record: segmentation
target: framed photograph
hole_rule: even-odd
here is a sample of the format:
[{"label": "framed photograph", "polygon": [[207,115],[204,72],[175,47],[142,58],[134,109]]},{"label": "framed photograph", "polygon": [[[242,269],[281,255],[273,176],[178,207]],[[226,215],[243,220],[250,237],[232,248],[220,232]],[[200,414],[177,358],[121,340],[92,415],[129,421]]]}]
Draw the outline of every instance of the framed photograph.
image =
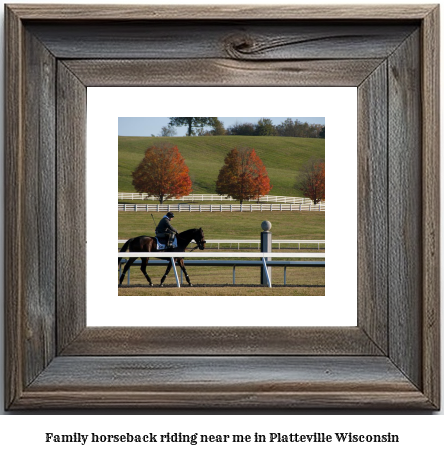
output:
[{"label": "framed photograph", "polygon": [[[439,7],[434,5],[370,6],[283,6],[275,7],[227,6],[168,6],[38,5],[25,4],[5,6],[6,99],[5,228],[6,377],[5,409],[104,408],[203,408],[208,409],[287,408],[440,409],[439,322]],[[356,326],[303,325],[284,310],[282,325],[223,324],[151,324],[91,325],[87,319],[87,299],[102,300],[102,313],[106,313],[107,299],[100,294],[101,283],[91,285],[100,292],[92,298],[88,293],[87,269],[100,268],[102,259],[87,258],[87,183],[87,146],[90,135],[88,88],[248,88],[347,87],[356,88],[357,138],[357,203],[357,255],[348,265],[357,278],[357,307]],[[282,311],[272,298],[267,309],[271,317]],[[115,228],[111,228],[112,244],[102,246],[115,252]],[[88,151],[102,155],[106,161],[106,149]],[[341,295],[333,303],[341,308]]]},{"label": "framed photograph", "polygon": [[[357,277],[356,273],[357,239],[357,112],[357,88],[350,87],[88,87],[87,92],[88,103],[87,172],[87,261],[101,259],[101,268],[87,268],[87,325],[99,326],[286,326],[288,321],[298,321],[298,326],[352,326],[357,324]],[[170,221],[179,231],[202,226],[206,242],[204,252],[188,247],[196,257],[184,257],[184,263],[192,288],[177,265],[177,281],[172,269],[160,285],[169,264],[155,256],[150,258],[146,267],[147,278],[141,270],[141,261],[136,259],[129,271],[125,270],[128,238],[150,243],[157,224],[170,211],[176,216]],[[151,159],[156,155],[167,158],[170,150],[183,156],[192,184],[192,193],[160,202],[158,196],[134,192],[132,172],[146,163],[145,151]],[[244,151],[254,155],[263,162],[272,189],[266,195],[239,202],[232,196],[217,193],[215,187],[227,156]],[[168,136],[158,135],[170,121],[171,110],[180,113],[189,112],[191,105],[196,112],[213,113],[216,105],[224,131],[216,135],[211,128],[195,128],[189,135],[186,127],[178,127]],[[325,203],[305,198],[296,185],[298,174],[306,167],[319,162],[326,178],[318,182],[328,188],[331,214],[343,212],[342,217],[326,217]],[[261,240],[265,237],[273,246],[269,270],[270,286],[264,274],[260,256]],[[115,244],[116,232],[103,227],[118,226],[119,250],[123,250],[116,283],[115,276],[116,251],[103,249],[103,245]],[[159,187],[159,180],[149,178],[148,183],[156,191],[165,189],[181,176],[177,173]],[[330,244],[327,254],[335,259],[335,267],[325,268],[325,242]],[[226,192],[251,191],[248,185],[227,187]],[[320,134],[327,119],[330,132],[327,143]],[[277,297],[279,311],[270,313],[270,298]],[[267,125],[270,135],[253,134],[262,124]],[[294,109],[311,117],[290,118]],[[268,233],[261,231],[264,220],[272,224]],[[167,164],[154,169],[150,175],[166,171]],[[93,151],[106,150],[106,169],[103,154]],[[114,197],[118,189],[118,214]],[[119,132],[117,149],[115,142],[117,127]],[[335,243],[334,239],[346,239],[345,243]],[[297,100],[297,108],[288,99]],[[336,179],[343,173],[348,179]],[[164,100],[174,100],[174,106]],[[160,296],[167,299],[149,299]]]}]

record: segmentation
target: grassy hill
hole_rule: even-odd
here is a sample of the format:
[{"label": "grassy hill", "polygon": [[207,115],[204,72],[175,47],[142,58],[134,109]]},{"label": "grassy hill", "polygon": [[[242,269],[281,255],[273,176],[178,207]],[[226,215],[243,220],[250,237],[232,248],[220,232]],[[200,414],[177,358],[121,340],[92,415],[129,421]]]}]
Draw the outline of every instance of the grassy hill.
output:
[{"label": "grassy hill", "polygon": [[325,158],[325,139],[317,139],[282,137],[217,136],[164,138],[154,137],[127,137],[119,136],[119,159],[118,180],[119,192],[135,192],[132,183],[131,173],[141,161],[147,148],[151,145],[166,142],[177,145],[189,168],[193,186],[193,193],[216,193],[215,184],[220,169],[224,163],[224,159],[228,152],[235,147],[250,147],[254,149],[265,165],[273,187],[269,195],[302,196],[301,192],[293,188],[296,175],[301,166],[313,156],[317,158]]}]

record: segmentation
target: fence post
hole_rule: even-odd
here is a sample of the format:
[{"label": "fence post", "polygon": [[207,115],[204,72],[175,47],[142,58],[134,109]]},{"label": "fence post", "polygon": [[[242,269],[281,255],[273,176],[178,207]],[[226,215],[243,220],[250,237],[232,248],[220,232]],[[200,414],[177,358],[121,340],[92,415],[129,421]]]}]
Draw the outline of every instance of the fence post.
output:
[{"label": "fence post", "polygon": [[[269,221],[263,221],[261,225],[262,230],[261,235],[261,252],[272,252],[272,234],[270,230],[272,226]],[[264,267],[261,268],[261,285],[271,285],[271,272],[272,268],[268,266],[266,268]],[[271,259],[272,258],[267,258],[267,261]],[[268,271],[268,277],[266,276]]]}]

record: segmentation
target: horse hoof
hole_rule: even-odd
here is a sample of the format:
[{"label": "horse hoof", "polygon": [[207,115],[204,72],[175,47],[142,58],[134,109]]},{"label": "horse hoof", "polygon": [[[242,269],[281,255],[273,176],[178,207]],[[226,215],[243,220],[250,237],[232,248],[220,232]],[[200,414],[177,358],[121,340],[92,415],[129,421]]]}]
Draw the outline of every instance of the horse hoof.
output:
[{"label": "horse hoof", "polygon": [[188,286],[193,287],[193,284],[191,283],[188,284],[190,285]]},{"label": "horse hoof", "polygon": [[164,285],[162,283],[158,286],[163,287]]},{"label": "horse hoof", "polygon": [[151,287],[153,287],[153,283],[150,282],[149,285]]}]

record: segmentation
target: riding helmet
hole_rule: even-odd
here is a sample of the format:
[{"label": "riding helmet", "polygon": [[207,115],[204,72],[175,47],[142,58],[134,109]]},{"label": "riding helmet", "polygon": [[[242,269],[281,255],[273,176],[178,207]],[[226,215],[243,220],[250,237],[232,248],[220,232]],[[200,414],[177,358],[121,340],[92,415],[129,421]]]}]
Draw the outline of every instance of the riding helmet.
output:
[{"label": "riding helmet", "polygon": [[174,218],[174,213],[170,212],[169,212],[165,215],[170,218]]}]

